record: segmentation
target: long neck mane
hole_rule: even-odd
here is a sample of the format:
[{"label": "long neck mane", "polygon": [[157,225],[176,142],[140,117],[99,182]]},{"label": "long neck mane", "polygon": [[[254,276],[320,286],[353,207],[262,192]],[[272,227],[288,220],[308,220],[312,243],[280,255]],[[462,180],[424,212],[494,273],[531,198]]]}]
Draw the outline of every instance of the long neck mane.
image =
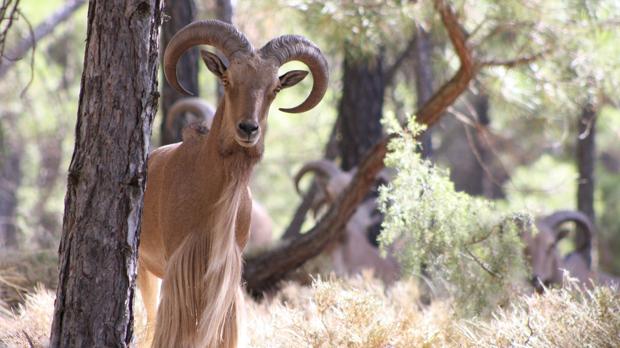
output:
[{"label": "long neck mane", "polygon": [[216,111],[212,125],[206,140],[203,144],[203,151],[211,160],[205,163],[205,170],[212,174],[208,177],[213,177],[215,173],[222,181],[220,187],[227,187],[231,184],[238,186],[245,186],[248,182],[253,169],[260,159],[262,154],[262,141],[255,150],[242,147],[229,138],[224,129],[224,124],[223,119],[225,112],[225,103],[223,98]]}]

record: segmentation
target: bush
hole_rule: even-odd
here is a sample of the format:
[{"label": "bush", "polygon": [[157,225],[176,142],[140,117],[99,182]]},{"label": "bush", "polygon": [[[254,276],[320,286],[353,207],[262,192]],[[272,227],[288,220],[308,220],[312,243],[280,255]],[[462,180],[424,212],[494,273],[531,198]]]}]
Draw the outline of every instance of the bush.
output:
[{"label": "bush", "polygon": [[525,277],[522,244],[518,233],[524,228],[531,228],[532,220],[528,214],[502,212],[490,201],[473,197],[461,192],[456,192],[447,172],[422,159],[416,151],[419,145],[415,137],[421,130],[412,122],[407,129],[396,129],[401,134],[390,143],[386,165],[396,169],[397,174],[390,184],[380,189],[380,206],[385,216],[380,241],[383,249],[396,248],[405,275],[420,276],[429,276],[437,288],[446,290],[455,298],[461,314],[478,314],[496,304],[505,302],[521,279]]}]

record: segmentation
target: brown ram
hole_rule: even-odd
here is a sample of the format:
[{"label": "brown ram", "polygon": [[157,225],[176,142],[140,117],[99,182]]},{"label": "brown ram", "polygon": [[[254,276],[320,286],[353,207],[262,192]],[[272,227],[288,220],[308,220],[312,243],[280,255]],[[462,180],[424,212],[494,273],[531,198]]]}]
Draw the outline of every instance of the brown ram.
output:
[{"label": "brown ram", "polygon": [[201,55],[208,69],[220,79],[225,91],[216,111],[212,127],[207,136],[198,132],[183,142],[158,148],[150,156],[148,166],[148,181],[145,194],[138,268],[138,283],[146,306],[148,325],[152,328],[157,306],[157,279],[162,277],[161,299],[157,313],[153,343],[154,347],[236,347],[238,339],[238,311],[242,305],[240,282],[242,265],[241,252],[248,239],[252,203],[248,183],[253,168],[263,154],[268,109],[279,90],[295,85],[307,75],[307,71],[291,71],[278,77],[278,68],[288,61],[299,60],[308,66],[314,80],[310,95],[299,106],[281,111],[296,113],[307,111],[317,105],[326,91],[328,77],[326,60],[318,48],[303,37],[287,35],[271,40],[259,50],[254,49],[244,35],[231,25],[215,20],[193,22],[176,33],[166,48],[164,55],[164,73],[170,85],[182,92],[188,93],[179,83],[176,76],[176,65],[183,53],[195,45],[210,45],[219,50],[227,60],[222,60],[217,54],[202,50]]}]

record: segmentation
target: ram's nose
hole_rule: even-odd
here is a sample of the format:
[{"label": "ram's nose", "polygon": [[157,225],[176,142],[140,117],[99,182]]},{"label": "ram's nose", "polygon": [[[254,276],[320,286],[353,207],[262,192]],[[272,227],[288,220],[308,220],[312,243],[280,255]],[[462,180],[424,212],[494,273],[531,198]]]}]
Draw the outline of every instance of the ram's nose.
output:
[{"label": "ram's nose", "polygon": [[259,127],[258,123],[257,123],[253,121],[243,121],[239,123],[237,127],[239,132],[241,136],[246,136],[244,137],[250,138],[256,134],[257,132],[258,134]]}]

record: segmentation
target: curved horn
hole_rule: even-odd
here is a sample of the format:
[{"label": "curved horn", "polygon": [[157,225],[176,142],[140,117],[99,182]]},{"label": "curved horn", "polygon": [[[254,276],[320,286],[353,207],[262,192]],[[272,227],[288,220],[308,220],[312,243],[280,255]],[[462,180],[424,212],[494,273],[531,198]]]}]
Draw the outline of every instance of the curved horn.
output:
[{"label": "curved horn", "polygon": [[322,175],[328,178],[332,178],[342,173],[341,169],[336,166],[333,162],[329,160],[322,159],[320,160],[312,161],[305,164],[297,173],[294,178],[295,187],[298,193],[301,194],[301,191],[299,187],[299,183],[302,178],[306,173],[310,172],[314,172],[318,174],[318,175]]},{"label": "curved horn", "polygon": [[176,66],[182,54],[190,48],[197,45],[210,45],[221,51],[229,60],[237,53],[249,53],[253,51],[253,47],[249,42],[246,37],[233,26],[227,23],[216,20],[195,21],[181,29],[172,37],[165,50],[164,57],[164,74],[170,85],[180,92],[188,95],[192,95],[178,81],[176,73]]},{"label": "curved horn", "polygon": [[174,103],[169,110],[166,121],[166,129],[171,133],[175,132],[173,128],[174,123],[179,116],[186,112],[190,112],[206,123],[208,129],[210,129],[215,112],[211,105],[199,98],[193,97],[195,98],[187,98],[181,99]]},{"label": "curved horn", "polygon": [[263,58],[274,58],[280,66],[287,62],[295,60],[300,61],[307,65],[313,77],[314,82],[311,92],[304,102],[297,106],[292,108],[280,108],[281,111],[289,113],[299,113],[307,111],[316,106],[322,99],[327,89],[328,79],[328,63],[318,47],[308,40],[301,36],[295,35],[285,35],[271,40],[261,48],[259,52]]},{"label": "curved horn", "polygon": [[581,246],[577,249],[582,249],[586,247],[590,244],[592,239],[595,232],[594,226],[590,218],[582,212],[569,210],[561,210],[563,211],[558,211],[545,217],[540,219],[540,223],[544,224],[550,228],[557,237],[557,227],[562,223],[567,221],[571,221],[575,222],[579,224],[583,227],[586,234],[586,245]]}]

